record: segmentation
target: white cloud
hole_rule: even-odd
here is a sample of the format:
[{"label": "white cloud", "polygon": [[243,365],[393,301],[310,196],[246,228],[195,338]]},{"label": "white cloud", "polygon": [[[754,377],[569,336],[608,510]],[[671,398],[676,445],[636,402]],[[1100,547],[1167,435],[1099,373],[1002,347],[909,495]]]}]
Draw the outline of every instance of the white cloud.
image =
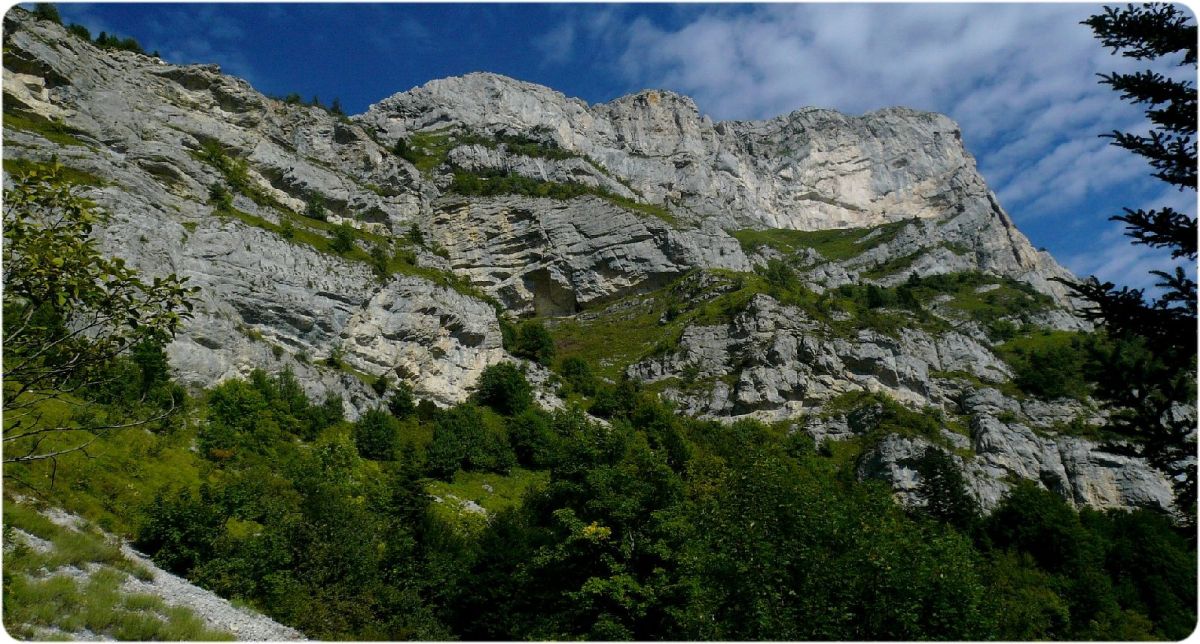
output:
[{"label": "white cloud", "polygon": [[570,58],[576,38],[576,25],[570,21],[564,21],[549,32],[533,40],[533,44],[542,55],[544,64],[558,65],[567,62]]},{"label": "white cloud", "polygon": [[1172,273],[1177,265],[1182,265],[1192,278],[1196,278],[1196,266],[1186,260],[1171,260],[1169,251],[1162,249],[1153,249],[1143,245],[1133,245],[1129,237],[1125,236],[1123,224],[1114,221],[1093,245],[1096,249],[1060,258],[1064,265],[1077,275],[1082,276],[1094,275],[1102,282],[1111,282],[1121,286],[1146,289],[1147,293],[1152,295],[1160,291],[1154,284],[1160,279],[1149,272],[1156,270]]}]

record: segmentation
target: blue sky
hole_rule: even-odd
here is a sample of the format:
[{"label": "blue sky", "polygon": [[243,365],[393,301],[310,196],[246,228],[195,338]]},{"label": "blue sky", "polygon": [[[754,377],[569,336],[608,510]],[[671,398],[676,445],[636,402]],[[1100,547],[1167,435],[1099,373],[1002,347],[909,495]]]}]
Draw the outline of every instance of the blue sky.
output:
[{"label": "blue sky", "polygon": [[856,114],[895,104],[945,113],[962,125],[965,143],[1001,203],[1036,246],[1045,247],[1074,272],[1140,288],[1154,281],[1146,271],[1171,265],[1165,253],[1130,245],[1119,224],[1106,220],[1122,208],[1172,205],[1195,216],[1195,193],[1175,191],[1149,176],[1150,168],[1139,158],[1109,145],[1098,133],[1145,128],[1142,113],[1096,82],[1096,73],[1140,68],[1138,63],[1109,54],[1079,21],[1100,10],[1101,5],[1081,4],[826,4],[802,5],[662,4],[613,5],[495,4],[59,4],[64,21],[135,38],[173,63],[216,63],[266,93],[339,98],[348,113],[358,113],[380,99],[437,78],[475,71],[491,71],[542,84],[595,104],[644,88],[670,89],[693,97],[703,112],[718,120],[767,118],[805,106],[827,107]]}]

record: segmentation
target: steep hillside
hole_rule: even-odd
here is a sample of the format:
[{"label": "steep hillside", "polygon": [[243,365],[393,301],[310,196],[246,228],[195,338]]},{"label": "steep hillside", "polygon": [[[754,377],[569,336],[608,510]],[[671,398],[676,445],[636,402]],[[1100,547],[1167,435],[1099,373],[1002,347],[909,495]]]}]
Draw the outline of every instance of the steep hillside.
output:
[{"label": "steep hillside", "polygon": [[[115,216],[101,234],[107,250],[149,274],[178,273],[202,288],[193,319],[167,350],[179,380],[200,388],[260,369],[292,369],[309,394],[342,394],[351,419],[381,402],[371,385],[380,377],[409,383],[419,397],[448,405],[466,400],[486,366],[509,360],[525,363],[545,405],[562,406],[561,366],[526,363],[506,350],[505,332],[517,318],[535,318],[550,329],[561,357],[577,357],[612,383],[631,378],[674,402],[687,415],[720,419],[755,417],[826,439],[858,443],[858,476],[883,478],[907,501],[918,482],[912,460],[934,445],[962,463],[972,492],[985,507],[994,507],[1016,479],[1031,479],[1082,506],[1168,508],[1169,482],[1135,455],[1113,453],[1095,438],[1104,413],[1083,392],[1058,392],[1027,386],[1028,356],[1090,337],[1056,279],[1070,274],[1021,235],[981,178],[955,124],[945,117],[896,107],[856,117],[810,108],[763,122],[712,122],[686,97],[650,90],[594,106],[538,86],[487,73],[444,79],[392,96],[351,118],[267,97],[211,65],[177,66],[133,52],[104,50],[16,9],[4,18],[4,168],[8,174],[58,161],[69,169],[86,196]],[[925,413],[929,426],[898,428],[886,422],[893,400]]]}]

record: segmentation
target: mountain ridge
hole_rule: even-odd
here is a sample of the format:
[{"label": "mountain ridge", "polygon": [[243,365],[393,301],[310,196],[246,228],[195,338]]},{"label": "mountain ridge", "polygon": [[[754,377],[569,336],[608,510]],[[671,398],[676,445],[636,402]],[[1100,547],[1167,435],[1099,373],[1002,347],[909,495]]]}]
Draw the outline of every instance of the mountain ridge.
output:
[{"label": "mountain ridge", "polygon": [[[382,376],[409,383],[419,396],[447,406],[467,399],[484,368],[504,361],[524,364],[544,406],[564,406],[553,370],[515,357],[505,343],[506,327],[522,316],[546,323],[564,353],[585,356],[611,379],[636,379],[694,415],[730,420],[746,416],[788,423],[822,437],[870,434],[827,408],[855,393],[885,394],[912,406],[943,409],[957,418],[932,436],[904,438],[959,449],[979,500],[994,507],[1013,476],[1033,479],[1081,505],[1169,507],[1168,482],[1137,458],[1110,456],[1096,443],[1055,432],[1058,424],[1103,420],[1089,400],[1043,400],[1014,391],[1004,336],[1087,331],[1057,278],[1071,276],[1049,254],[1035,251],[985,185],[950,118],[896,107],[853,118],[826,110],[800,110],[764,121],[714,123],[681,96],[648,90],[593,106],[553,90],[488,73],[438,80],[382,100],[354,118],[268,98],[210,65],[175,66],[133,53],[101,51],[53,25],[12,11],[5,18],[5,171],[58,161],[82,175],[80,190],[115,217],[98,235],[107,250],[149,273],[178,272],[202,287],[194,319],[168,348],[173,370],[188,386],[204,387],[263,368],[293,370],[309,394],[340,394],[351,417],[381,403],[369,384]],[[892,440],[863,473],[905,490],[916,484],[905,460],[911,444]],[[351,250],[335,251],[332,239],[343,224],[352,231]]]}]

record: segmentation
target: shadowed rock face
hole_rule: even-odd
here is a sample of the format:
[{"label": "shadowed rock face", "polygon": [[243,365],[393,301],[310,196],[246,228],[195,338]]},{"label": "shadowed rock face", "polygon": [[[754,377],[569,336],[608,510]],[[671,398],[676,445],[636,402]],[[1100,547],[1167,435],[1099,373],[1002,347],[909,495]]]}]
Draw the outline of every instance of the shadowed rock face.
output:
[{"label": "shadowed rock face", "polygon": [[[1048,254],[1034,251],[984,184],[954,122],[944,116],[895,107],[856,117],[810,108],[765,121],[713,123],[688,97],[649,90],[594,106],[543,87],[487,73],[444,79],[393,96],[348,119],[266,97],[212,65],[174,66],[144,55],[101,50],[17,8],[5,15],[4,106],[34,120],[60,121],[72,144],[52,141],[34,128],[4,125],[5,160],[48,162],[52,157],[97,179],[81,191],[113,216],[98,234],[105,248],[150,275],[178,273],[202,288],[194,317],[169,349],[172,368],[184,384],[204,386],[257,369],[294,369],[310,395],[342,394],[350,415],[378,400],[353,372],[408,381],[420,396],[446,405],[466,399],[484,367],[505,360],[497,312],[480,292],[514,315],[554,317],[596,312],[627,296],[652,293],[690,273],[749,272],[785,255],[769,247],[744,247],[730,233],[740,230],[888,227],[865,236],[850,257],[827,258],[812,250],[787,257],[816,292],[862,282],[891,286],[908,278],[974,270],[1027,283],[1056,305],[1039,313],[1039,324],[1057,329],[1082,329],[1057,278],[1070,276]],[[970,420],[969,436],[957,434],[973,489],[984,505],[995,505],[1011,474],[1040,481],[1077,503],[1101,507],[1166,505],[1166,482],[1139,459],[1109,454],[1083,439],[1045,435],[1052,423],[1087,412],[1067,402],[1015,401],[985,387],[1012,377],[982,329],[968,325],[937,332],[909,328],[894,336],[867,329],[838,338],[802,311],[761,294],[723,323],[689,325],[674,349],[635,360],[626,373],[648,383],[668,383],[685,373],[708,386],[663,389],[686,413],[717,418],[748,416],[803,422],[818,437],[847,437],[863,431],[836,417],[813,424],[811,414],[838,394],[863,389],[884,391],[907,404],[956,409]],[[908,463],[918,445],[897,436],[875,446],[859,472],[892,481],[904,501],[915,481]],[[482,196],[455,189],[455,171],[494,181],[511,177],[581,189],[563,199],[500,191]],[[210,158],[214,150],[245,165],[232,205],[243,214],[218,216],[209,202],[210,185],[231,182]],[[380,279],[365,259],[372,246],[392,244],[411,255],[401,272]],[[358,228],[359,251],[339,255],[328,248],[329,225],[343,222]],[[394,153],[399,140],[442,144],[417,166]],[[557,405],[544,369],[530,372],[542,404]],[[326,225],[299,217],[316,195],[324,202]],[[945,372],[969,373],[981,386],[941,377]],[[424,246],[394,241],[420,230]],[[297,226],[293,238],[279,234],[284,221]],[[346,368],[325,366],[331,356]]]}]

